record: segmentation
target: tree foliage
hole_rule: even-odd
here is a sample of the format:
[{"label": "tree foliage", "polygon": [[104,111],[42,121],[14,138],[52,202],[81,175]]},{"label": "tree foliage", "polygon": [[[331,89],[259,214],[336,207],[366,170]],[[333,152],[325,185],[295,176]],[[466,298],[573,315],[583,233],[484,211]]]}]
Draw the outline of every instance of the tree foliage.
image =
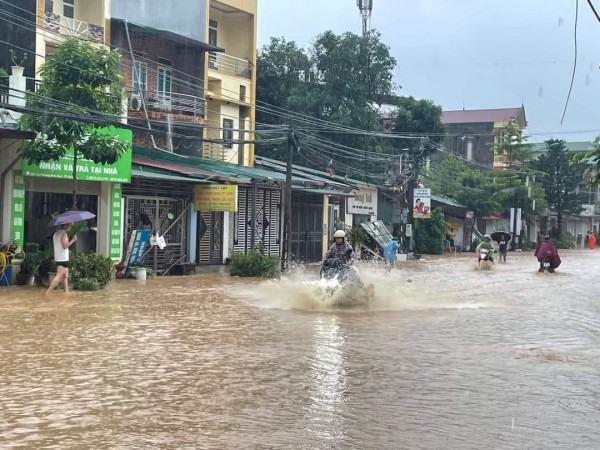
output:
[{"label": "tree foliage", "polygon": [[[35,164],[45,161],[56,160],[64,156],[68,150],[73,149],[74,155],[73,175],[74,185],[73,208],[76,207],[76,178],[77,157],[83,157],[101,164],[110,164],[116,162],[127,149],[128,143],[108,135],[102,130],[105,126],[102,121],[109,117],[115,120],[121,113],[122,87],[120,83],[119,66],[120,55],[118,51],[110,51],[77,38],[69,38],[47,60],[40,70],[42,82],[38,92],[29,96],[26,104],[35,111],[22,117],[22,123],[25,128],[38,133],[37,139],[23,146],[23,157]],[[72,116],[72,118],[56,117],[55,113]],[[86,118],[85,122],[77,118]]]},{"label": "tree foliage", "polygon": [[516,121],[512,120],[503,128],[498,129],[494,131],[494,143],[491,145],[495,155],[507,155],[509,158],[509,168],[522,165],[531,159],[533,151],[533,146],[527,143],[527,137],[523,135],[522,130]]},{"label": "tree foliage", "polygon": [[[439,163],[432,165],[426,180],[434,193],[448,197],[467,207],[468,210],[473,211],[476,218],[481,218],[497,213],[506,213],[512,207],[522,207],[525,220],[530,221],[547,207],[544,190],[539,182],[534,181],[535,172],[510,169],[496,172],[479,170],[469,166],[456,155],[451,155]],[[535,199],[535,211],[533,207]]]},{"label": "tree foliage", "polygon": [[[380,34],[374,31],[363,37],[350,33],[338,34],[328,31],[317,37],[309,48],[300,48],[294,42],[274,38],[258,52],[257,77],[257,121],[261,123],[294,126],[314,137],[334,140],[336,145],[315,144],[314,140],[299,140],[302,148],[300,155],[308,165],[319,165],[324,169],[333,158],[333,171],[361,179],[380,176],[374,181],[382,183],[391,156],[397,156],[408,147],[412,156],[420,155],[421,159],[436,148],[429,140],[390,139],[345,132],[323,122],[316,124],[315,120],[323,120],[338,125],[376,132],[383,131],[378,104],[383,97],[392,98],[396,87],[393,82],[393,71],[397,64],[389,51],[389,47],[382,42]],[[428,100],[418,100],[411,97],[401,97],[395,111],[397,132],[416,133],[440,133],[433,141],[441,142],[445,129],[441,121],[441,107]],[[256,148],[259,154],[284,160],[285,148],[262,145]],[[275,108],[262,106],[261,101],[275,106]],[[373,152],[380,153],[382,158],[372,157]]]},{"label": "tree foliage", "polygon": [[448,228],[448,224],[444,219],[443,209],[437,208],[433,210],[432,209],[431,218],[419,220],[415,230],[415,245],[418,253],[433,254],[443,254],[443,242]]},{"label": "tree foliage", "polygon": [[542,174],[541,181],[548,200],[549,209],[557,215],[557,228],[559,235],[562,234],[562,224],[564,215],[579,214],[585,201],[583,194],[579,192],[578,186],[583,179],[584,166],[570,164],[571,156],[564,140],[551,139],[546,141],[547,151],[536,160],[532,162],[532,167]]},{"label": "tree foliage", "polygon": [[592,185],[598,185],[600,182],[600,135],[594,141],[592,150],[572,156],[570,163],[572,166],[579,165],[585,165],[585,169],[583,173],[583,176],[588,179]]}]

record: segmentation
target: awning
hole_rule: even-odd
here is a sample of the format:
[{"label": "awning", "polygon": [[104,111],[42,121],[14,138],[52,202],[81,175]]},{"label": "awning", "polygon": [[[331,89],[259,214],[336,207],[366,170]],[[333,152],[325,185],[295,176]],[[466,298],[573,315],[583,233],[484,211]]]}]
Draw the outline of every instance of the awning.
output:
[{"label": "awning", "polygon": [[207,181],[203,179],[186,177],[163,171],[157,171],[150,167],[137,164],[132,164],[132,177],[136,177],[156,180],[167,181],[174,181],[198,184],[210,184],[212,181]]},{"label": "awning", "polygon": [[339,191],[330,189],[315,189],[297,188],[293,188],[293,191],[296,192],[298,191],[321,195],[335,196],[342,197],[353,197],[356,195],[351,193],[347,193],[343,191]]},{"label": "awning", "polygon": [[164,36],[175,42],[198,47],[207,52],[224,52],[225,49],[175,33],[167,30],[163,30],[125,20],[126,19],[115,18],[110,19],[115,23],[124,25],[127,21],[127,26],[130,32],[134,32],[147,35]]},{"label": "awning", "polygon": [[187,180],[195,181],[204,180],[209,180],[227,182],[235,184],[239,184],[242,180],[217,173],[213,171],[200,169],[185,165],[142,157],[134,156],[131,161],[138,165],[171,172],[188,177]]}]

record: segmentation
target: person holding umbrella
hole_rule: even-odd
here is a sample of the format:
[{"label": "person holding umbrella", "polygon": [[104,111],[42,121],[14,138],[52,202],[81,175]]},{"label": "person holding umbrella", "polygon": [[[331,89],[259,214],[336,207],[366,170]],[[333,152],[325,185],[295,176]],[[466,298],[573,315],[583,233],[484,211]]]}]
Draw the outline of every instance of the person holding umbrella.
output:
[{"label": "person holding umbrella", "polygon": [[502,262],[506,263],[508,244],[512,236],[507,232],[503,231],[497,231],[491,234],[491,238],[498,243],[499,247],[499,252],[500,258],[498,259]]},{"label": "person holding umbrella", "polygon": [[49,226],[61,226],[53,235],[53,241],[54,257],[57,267],[56,275],[48,287],[47,294],[53,291],[62,280],[65,293],[69,292],[68,282],[69,274],[69,248],[78,240],[76,235],[69,239],[68,233],[76,222],[93,218],[95,215],[85,211],[69,211],[55,217],[49,222]]}]

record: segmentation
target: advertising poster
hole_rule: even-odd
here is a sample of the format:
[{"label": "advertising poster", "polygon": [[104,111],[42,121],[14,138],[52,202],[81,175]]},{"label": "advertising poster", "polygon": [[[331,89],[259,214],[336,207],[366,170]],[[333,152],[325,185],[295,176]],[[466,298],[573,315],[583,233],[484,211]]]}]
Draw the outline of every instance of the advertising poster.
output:
[{"label": "advertising poster", "polygon": [[427,219],[431,218],[431,196],[430,189],[416,188],[414,192],[413,219]]}]

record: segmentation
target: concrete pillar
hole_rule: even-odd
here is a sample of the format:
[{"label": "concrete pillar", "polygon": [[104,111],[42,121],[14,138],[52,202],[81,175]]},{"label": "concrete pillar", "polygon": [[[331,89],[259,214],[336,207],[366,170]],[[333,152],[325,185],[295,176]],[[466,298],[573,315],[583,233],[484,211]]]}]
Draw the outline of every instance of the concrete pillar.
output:
[{"label": "concrete pillar", "polygon": [[233,213],[227,212],[223,212],[223,223],[223,264],[226,260],[232,254],[234,234],[232,232],[233,227],[229,225],[234,221],[231,218]]},{"label": "concrete pillar", "polygon": [[329,232],[328,234],[329,226],[329,199],[328,195],[323,195],[323,213],[322,244],[322,258],[328,250],[329,246],[328,238]]},{"label": "concrete pillar", "polygon": [[[26,106],[26,97],[25,93],[26,87],[26,79],[23,75],[24,68],[19,66],[12,66],[12,73],[9,77],[9,96],[8,103],[13,105],[22,107]],[[22,113],[12,112],[11,114],[14,119],[19,119]]]},{"label": "concrete pillar", "polygon": [[97,234],[97,252],[108,257],[110,255],[111,223],[111,183],[107,182],[101,182],[101,193],[99,197],[97,216],[97,225],[98,229]]},{"label": "concrete pillar", "polygon": [[197,220],[198,213],[193,206],[189,209],[187,229],[189,230],[189,233],[187,247],[186,252],[188,256],[187,260],[191,262],[197,262],[197,253],[198,239]]}]

